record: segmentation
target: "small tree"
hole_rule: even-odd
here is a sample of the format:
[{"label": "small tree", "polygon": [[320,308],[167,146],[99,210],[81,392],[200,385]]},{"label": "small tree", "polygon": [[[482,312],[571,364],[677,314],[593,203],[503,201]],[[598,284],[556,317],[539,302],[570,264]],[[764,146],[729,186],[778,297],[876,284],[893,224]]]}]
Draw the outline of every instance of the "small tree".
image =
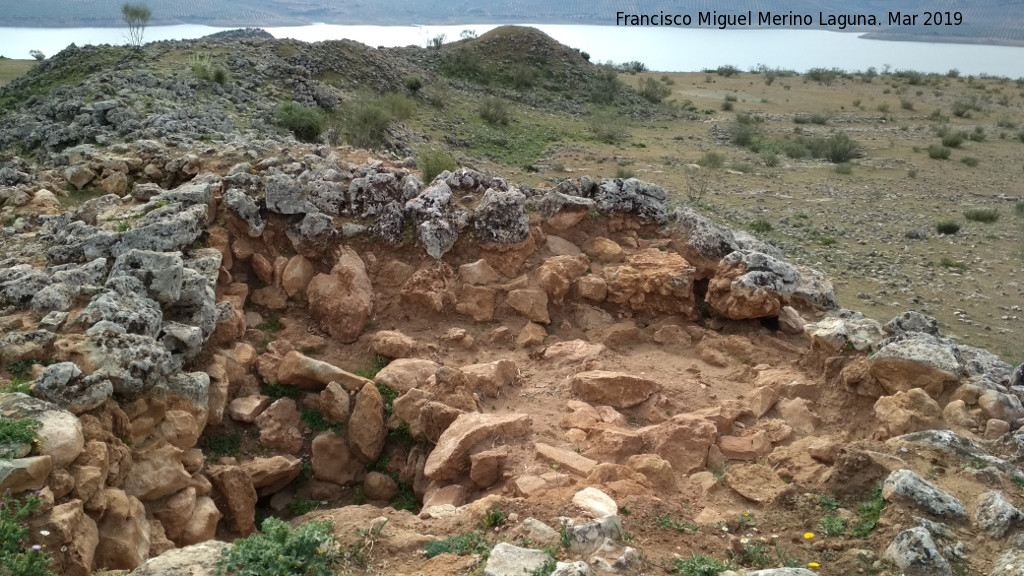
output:
[{"label": "small tree", "polygon": [[440,49],[445,42],[446,38],[446,34],[439,34],[429,39],[428,47],[435,49]]},{"label": "small tree", "polygon": [[125,3],[122,7],[122,18],[129,27],[128,38],[131,45],[136,48],[141,48],[144,31],[151,17],[151,10],[143,4]]},{"label": "small tree", "polygon": [[44,53],[38,50],[33,49],[29,51],[29,54],[38,61],[41,61],[45,59],[45,57]]}]

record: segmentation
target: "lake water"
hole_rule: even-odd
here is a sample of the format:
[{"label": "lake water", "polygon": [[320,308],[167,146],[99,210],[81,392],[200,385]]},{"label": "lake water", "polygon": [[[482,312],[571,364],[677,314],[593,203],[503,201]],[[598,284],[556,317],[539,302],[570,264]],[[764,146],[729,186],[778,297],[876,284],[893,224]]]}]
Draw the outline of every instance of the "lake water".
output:
[{"label": "lake water", "polygon": [[[742,30],[688,29],[566,25],[533,25],[564,44],[589,52],[593,62],[638,60],[657,71],[694,71],[729,64],[747,70],[759,64],[802,71],[815,67],[838,68],[853,71],[874,67],[881,70],[888,64],[894,71],[903,69],[942,73],[954,68],[965,74],[988,74],[1013,78],[1024,77],[1024,47],[868,40],[855,33],[808,30]],[[425,46],[430,38],[443,33],[450,40],[457,40],[462,30],[471,29],[480,35],[497,25],[419,26],[346,26],[318,24],[307,26],[266,28],[275,37],[314,41],[347,38],[372,46]],[[122,44],[126,42],[124,28],[50,28],[42,29],[0,28],[0,55],[17,58],[29,58],[28,51],[34,49],[51,56],[70,44]],[[152,26],[145,31],[145,41],[200,37],[224,29],[197,25]]]}]

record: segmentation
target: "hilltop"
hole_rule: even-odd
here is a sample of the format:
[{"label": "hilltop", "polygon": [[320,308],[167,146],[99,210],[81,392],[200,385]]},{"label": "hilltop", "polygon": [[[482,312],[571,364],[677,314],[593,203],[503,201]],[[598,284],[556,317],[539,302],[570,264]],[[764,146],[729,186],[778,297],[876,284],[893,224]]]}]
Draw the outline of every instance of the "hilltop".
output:
[{"label": "hilltop", "polygon": [[[304,527],[297,557],[256,539],[232,552],[244,564],[337,560],[330,573],[421,574],[758,574],[1019,574],[1024,375],[1013,339],[1018,318],[1022,199],[1013,186],[1020,150],[1019,87],[1008,79],[842,71],[719,70],[675,76],[644,72],[640,63],[603,67],[535,30],[510,27],[438,48],[375,49],[351,42],[305,43],[254,38],[152,43],[138,51],[114,47],[71,47],[0,90],[1,300],[0,487],[40,493],[23,548],[45,545],[61,575],[120,570],[142,574],[210,573],[226,543],[263,530],[285,538],[276,517]],[[957,141],[953,158],[976,157],[975,165],[929,158],[925,147]]]}]

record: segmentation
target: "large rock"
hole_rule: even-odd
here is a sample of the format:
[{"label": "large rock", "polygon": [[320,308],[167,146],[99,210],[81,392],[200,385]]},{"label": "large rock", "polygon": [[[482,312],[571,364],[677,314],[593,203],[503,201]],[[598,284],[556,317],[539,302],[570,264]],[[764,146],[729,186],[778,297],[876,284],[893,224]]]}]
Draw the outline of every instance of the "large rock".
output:
[{"label": "large rock", "polygon": [[621,266],[606,266],[603,273],[607,288],[607,301],[622,305],[634,311],[653,315],[664,314],[680,314],[688,318],[695,318],[695,303],[693,291],[693,281],[695,277],[695,268],[681,255],[652,248],[630,255]]},{"label": "large rock", "polygon": [[746,464],[737,466],[730,466],[726,471],[726,478],[730,487],[746,499],[763,505],[770,504],[778,500],[781,496],[789,491],[790,487],[771,468],[754,464]]},{"label": "large rock", "polygon": [[967,513],[962,503],[953,496],[922,478],[911,470],[903,469],[891,472],[884,482],[882,496],[888,501],[903,499],[932,514],[939,516],[963,520],[967,518]]},{"label": "large rock", "polygon": [[948,562],[941,554],[928,530],[922,527],[915,527],[900,532],[885,551],[883,558],[895,564],[909,576],[952,576],[953,572]]},{"label": "large rock", "polygon": [[497,397],[500,390],[513,384],[518,377],[519,373],[516,364],[511,360],[503,359],[496,361],[480,364],[467,365],[461,368],[467,379],[469,388],[474,392],[484,396]]},{"label": "large rock", "polygon": [[529,234],[529,217],[526,211],[525,202],[526,198],[521,192],[514,190],[496,190],[492,188],[487,188],[480,203],[474,211],[473,217],[474,231],[479,242],[506,244],[512,244],[524,241]]},{"label": "large rock", "polygon": [[506,303],[518,312],[531,321],[546,324],[550,322],[547,306],[548,304],[548,298],[547,293],[541,290],[531,289],[516,289],[509,292],[506,299]]},{"label": "large rock", "polygon": [[246,537],[255,530],[255,507],[257,500],[257,494],[250,476],[244,469],[238,466],[210,466],[207,470],[207,475],[215,490],[214,497],[219,509],[225,513],[230,531]]},{"label": "large rock", "polygon": [[428,378],[434,374],[440,365],[430,360],[407,358],[402,358],[391,362],[377,373],[375,380],[376,384],[384,385],[403,394],[414,388],[421,388],[425,386]]},{"label": "large rock", "polygon": [[48,455],[23,458],[7,459],[0,459],[0,492],[8,490],[15,493],[32,490],[38,490],[44,487],[48,477],[53,469],[52,457]]},{"label": "large rock", "polygon": [[800,276],[796,270],[784,262],[765,254],[745,250],[731,253],[721,261],[715,275],[710,281],[706,298],[707,303],[718,315],[736,320],[778,316],[794,291]]},{"label": "large rock", "polygon": [[817,322],[806,324],[804,329],[810,338],[814,347],[820,348],[829,353],[833,353],[845,349],[850,349],[858,351],[873,351],[884,336],[882,326],[878,321],[864,317],[861,313],[843,311],[835,315],[827,317]]},{"label": "large rock", "polygon": [[132,570],[148,558],[151,544],[151,527],[146,518],[145,508],[140,500],[117,489],[109,488],[103,491],[106,504],[103,514],[98,523],[99,540],[94,561],[95,565],[113,569]]},{"label": "large rock", "polygon": [[255,422],[260,431],[260,443],[273,450],[279,450],[291,454],[297,454],[302,448],[303,440],[299,427],[301,420],[301,415],[294,400],[289,398],[281,398],[276,401],[256,418]]},{"label": "large rock", "polygon": [[51,567],[55,573],[64,576],[88,576],[92,573],[93,561],[99,541],[99,534],[95,521],[84,513],[82,501],[75,500],[70,502],[54,506],[51,510],[28,519],[28,526],[32,533],[39,535],[39,544],[45,544],[53,560]]},{"label": "large rock", "polygon": [[305,199],[305,194],[299,182],[289,176],[281,174],[266,176],[265,183],[265,193],[267,209],[273,212],[286,215],[304,214],[318,211],[315,207]]},{"label": "large rock", "polygon": [[383,399],[374,384],[371,382],[364,385],[355,398],[355,405],[347,427],[349,445],[354,455],[364,462],[368,463],[376,461],[383,449],[387,434],[383,414]]},{"label": "large rock", "polygon": [[341,485],[346,485],[354,482],[360,477],[364,470],[364,465],[355,459],[344,437],[339,436],[331,432],[322,432],[313,439],[311,447],[311,465],[314,478]]},{"label": "large rock", "polygon": [[279,455],[271,457],[258,457],[239,465],[249,476],[259,496],[266,496],[274,493],[282,489],[300,475],[302,460],[290,455]]},{"label": "large rock", "polygon": [[536,573],[548,562],[549,557],[545,551],[518,547],[501,541],[491,551],[484,569],[484,576],[521,576]]},{"label": "large rock", "polygon": [[490,438],[502,436],[507,442],[530,434],[531,428],[531,417],[525,414],[510,414],[504,415],[472,413],[466,413],[459,416],[443,433],[427,459],[424,470],[425,475],[430,479],[439,483],[455,481],[469,471],[469,459],[470,453],[476,445]]},{"label": "large rock", "polygon": [[306,289],[310,316],[317,319],[325,330],[333,337],[345,343],[354,342],[362,332],[373,309],[373,291],[363,261],[353,251],[346,251],[333,268],[330,274],[319,274],[312,279]]},{"label": "large rock", "polygon": [[711,445],[715,443],[718,435],[718,429],[714,423],[704,418],[686,414],[674,416],[661,424],[645,427],[638,430],[644,442],[644,452],[656,454],[668,462],[677,473],[690,474],[704,469]]},{"label": "large rock", "polygon": [[134,454],[131,469],[124,486],[128,495],[147,501],[159,499],[180,491],[189,484],[191,477],[182,464],[182,450],[169,444],[162,443],[159,445]]},{"label": "large rock", "polygon": [[722,259],[739,248],[733,233],[727,229],[718,226],[691,209],[687,208],[675,211],[670,227],[673,236],[672,247],[696,268],[697,278],[708,278],[713,275]]},{"label": "large rock", "polygon": [[289,297],[304,297],[307,286],[315,274],[315,270],[311,262],[304,255],[295,255],[289,260],[282,273],[281,278],[281,287],[285,290]]},{"label": "large rock", "polygon": [[578,373],[570,379],[571,391],[585,401],[592,403],[608,405],[618,409],[635,407],[648,399],[652,394],[661,390],[662,386],[655,381],[623,373],[598,370]]},{"label": "large rock", "polygon": [[944,389],[957,383],[960,370],[960,364],[955,344],[947,343],[936,337],[923,333],[913,332],[893,339],[884,344],[873,357],[871,375],[880,382],[889,393],[914,388],[922,388],[933,397],[937,397]]},{"label": "large rock", "polygon": [[875,417],[887,428],[890,436],[900,435],[921,430],[938,428],[942,415],[942,411],[937,402],[930,397],[923,389],[915,388],[904,392],[898,392],[891,396],[885,396],[878,399],[874,406]]},{"label": "large rock", "polygon": [[331,382],[336,382],[349,390],[357,390],[371,381],[365,378],[353,374],[326,362],[311,358],[293,349],[285,355],[277,369],[277,378],[280,383],[297,386],[307,391],[320,391]]},{"label": "large rock", "polygon": [[585,274],[590,267],[590,263],[587,257],[583,254],[576,256],[556,256],[545,260],[538,270],[538,283],[545,290],[552,301],[557,304],[561,304],[566,295],[568,295],[574,282]]},{"label": "large rock", "polygon": [[70,362],[61,362],[48,366],[32,386],[36,396],[54,403],[74,414],[80,414],[98,407],[113,395],[113,386],[110,381],[97,375],[84,376],[78,366]]},{"label": "large rock", "polygon": [[1002,538],[1014,524],[1018,523],[1024,516],[1001,492],[991,491],[984,494],[979,501],[975,517],[978,527],[996,538]]},{"label": "large rock", "polygon": [[404,358],[412,355],[417,346],[416,341],[402,333],[398,331],[391,331],[384,330],[374,333],[371,339],[371,345],[375,353],[386,358]]},{"label": "large rock", "polygon": [[223,557],[224,552],[230,545],[225,542],[214,540],[192,545],[166,552],[157,557],[148,560],[131,572],[128,576],[214,576],[219,573],[218,564]]},{"label": "large rock", "polygon": [[0,416],[12,419],[35,419],[41,424],[36,431],[36,453],[51,456],[53,468],[65,468],[71,464],[84,449],[85,444],[82,425],[77,417],[51,403],[18,393],[0,395]]},{"label": "large rock", "polygon": [[663,189],[654,184],[633,178],[625,179],[603,179],[594,190],[592,196],[597,210],[604,214],[629,214],[634,216],[642,223],[648,224],[653,223],[662,224],[667,221],[666,202],[667,196]]}]

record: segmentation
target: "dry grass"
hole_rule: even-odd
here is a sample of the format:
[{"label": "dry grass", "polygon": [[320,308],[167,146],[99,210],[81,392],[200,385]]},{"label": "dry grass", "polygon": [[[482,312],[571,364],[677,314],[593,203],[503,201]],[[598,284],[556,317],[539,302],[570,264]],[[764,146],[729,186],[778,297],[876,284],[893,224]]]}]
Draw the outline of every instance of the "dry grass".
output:
[{"label": "dry grass", "polygon": [[24,60],[2,59],[0,62],[0,86],[4,86],[13,80],[23,75],[37,63],[35,60]]}]

